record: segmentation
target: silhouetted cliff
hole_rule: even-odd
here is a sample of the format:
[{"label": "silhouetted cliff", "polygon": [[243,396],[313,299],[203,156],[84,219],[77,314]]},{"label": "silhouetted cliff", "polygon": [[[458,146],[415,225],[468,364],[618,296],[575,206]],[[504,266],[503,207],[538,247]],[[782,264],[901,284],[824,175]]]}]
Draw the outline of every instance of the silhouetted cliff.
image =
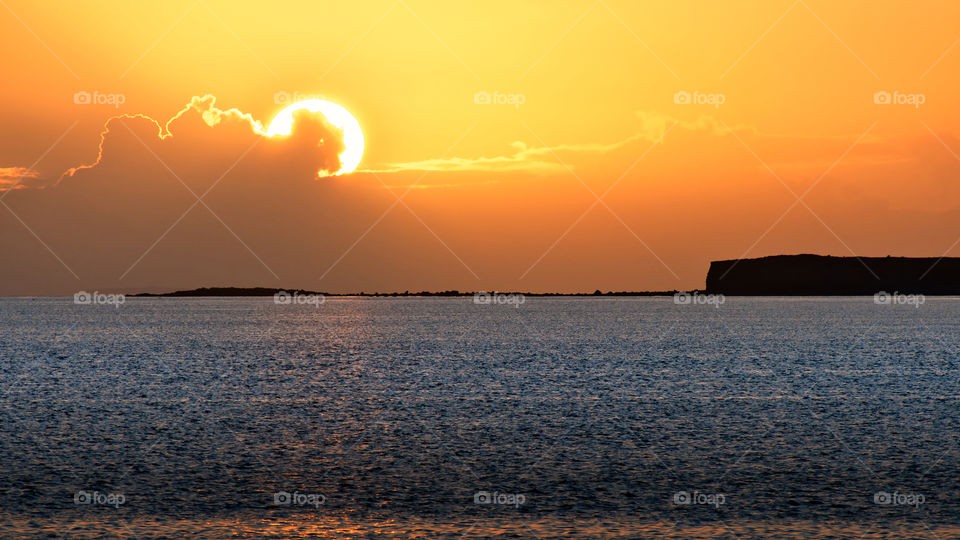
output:
[{"label": "silhouetted cliff", "polygon": [[711,262],[706,281],[706,292],[713,294],[738,295],[872,295],[881,291],[909,294],[948,295],[960,295],[960,258],[850,257],[838,257],[814,255],[781,255],[761,258],[717,261]]}]

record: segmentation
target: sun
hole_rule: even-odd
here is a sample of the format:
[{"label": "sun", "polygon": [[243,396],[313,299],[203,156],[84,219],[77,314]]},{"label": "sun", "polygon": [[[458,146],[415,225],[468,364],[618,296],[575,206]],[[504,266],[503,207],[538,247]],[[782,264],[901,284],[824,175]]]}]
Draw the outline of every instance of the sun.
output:
[{"label": "sun", "polygon": [[344,108],[336,103],[319,99],[309,99],[294,103],[284,108],[274,118],[267,129],[267,135],[271,137],[278,135],[282,136],[291,134],[294,120],[293,115],[295,111],[304,110],[322,114],[330,124],[342,131],[343,137],[344,149],[340,155],[341,168],[333,174],[340,175],[352,172],[356,169],[360,162],[364,151],[364,137],[358,121]]}]

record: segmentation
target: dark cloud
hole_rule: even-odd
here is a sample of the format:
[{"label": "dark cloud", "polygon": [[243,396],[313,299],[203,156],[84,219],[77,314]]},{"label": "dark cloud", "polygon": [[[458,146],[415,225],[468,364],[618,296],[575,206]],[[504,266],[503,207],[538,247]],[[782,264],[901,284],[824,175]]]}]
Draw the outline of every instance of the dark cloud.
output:
[{"label": "dark cloud", "polygon": [[[340,203],[332,203],[329,193],[343,183],[343,177],[324,177],[325,173],[340,169],[339,154],[343,151],[342,134],[318,115],[303,111],[296,114],[293,132],[285,137],[266,137],[264,126],[241,111],[217,109],[213,97],[195,98],[166,124],[142,115],[124,115],[107,120],[95,161],[73,168],[41,189],[15,189],[2,194],[11,212],[0,208],[0,246],[9,264],[0,265],[0,294],[63,293],[82,288],[191,287],[209,283],[234,284],[278,283],[281,275],[291,282],[316,278],[319,261],[307,271],[303,268],[324,241],[315,237],[331,227],[335,218],[346,224],[364,215],[346,216]],[[25,175],[25,180],[36,180],[37,175],[23,168],[2,169],[7,186]]]}]

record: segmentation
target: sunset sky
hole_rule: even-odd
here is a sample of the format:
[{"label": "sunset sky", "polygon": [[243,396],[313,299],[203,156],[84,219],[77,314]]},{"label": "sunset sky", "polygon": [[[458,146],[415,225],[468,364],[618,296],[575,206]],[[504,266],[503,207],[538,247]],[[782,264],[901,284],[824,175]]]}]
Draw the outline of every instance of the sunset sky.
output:
[{"label": "sunset sky", "polygon": [[[528,291],[667,290],[702,287],[709,260],[787,253],[929,256],[960,255],[960,3],[793,0],[758,2],[506,2],[372,1],[263,4],[190,0],[143,5],[125,2],[31,2],[0,1],[0,63],[5,74],[0,103],[0,295],[71,294],[79,290],[159,291],[210,286],[300,287],[333,292],[428,290],[524,290]],[[359,121],[366,144],[356,172],[330,177],[316,172],[337,165],[340,132],[321,119],[301,114],[291,137],[267,137],[257,132],[291,101],[316,97],[342,105]]]}]

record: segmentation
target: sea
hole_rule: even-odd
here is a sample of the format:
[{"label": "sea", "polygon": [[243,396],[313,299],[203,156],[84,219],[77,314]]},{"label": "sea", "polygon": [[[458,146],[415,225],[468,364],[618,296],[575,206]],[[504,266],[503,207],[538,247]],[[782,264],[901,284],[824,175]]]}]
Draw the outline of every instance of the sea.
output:
[{"label": "sea", "polygon": [[298,298],[113,298],[101,294],[77,303],[74,298],[0,298],[0,538],[960,538],[960,299],[939,297],[886,301],[868,297],[676,299],[672,297],[517,297],[505,299],[328,297]]}]

